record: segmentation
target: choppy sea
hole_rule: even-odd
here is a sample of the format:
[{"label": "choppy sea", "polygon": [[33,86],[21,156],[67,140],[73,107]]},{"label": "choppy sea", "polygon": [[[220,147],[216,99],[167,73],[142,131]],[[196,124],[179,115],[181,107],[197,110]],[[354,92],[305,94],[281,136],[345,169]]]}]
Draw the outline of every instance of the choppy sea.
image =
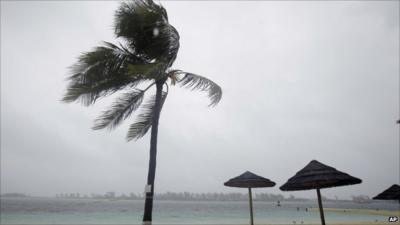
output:
[{"label": "choppy sea", "polygon": [[[1,198],[0,224],[141,224],[143,209],[143,200],[111,200],[77,199],[37,198],[8,198]],[[249,209],[248,202],[243,201],[172,201],[160,200],[154,202],[153,224],[247,224],[249,220]],[[275,202],[266,202],[254,201],[254,213],[255,223],[262,224],[295,224],[319,223],[320,219],[318,211],[306,210],[306,208],[317,208],[317,203],[313,201],[299,202],[289,202],[282,201],[279,208]],[[399,204],[395,202],[384,202],[378,201],[369,203],[339,202],[332,202],[326,201],[323,206],[327,208],[389,210],[399,210]],[[347,222],[365,222],[388,221],[388,216],[325,212],[325,218],[328,223]]]}]

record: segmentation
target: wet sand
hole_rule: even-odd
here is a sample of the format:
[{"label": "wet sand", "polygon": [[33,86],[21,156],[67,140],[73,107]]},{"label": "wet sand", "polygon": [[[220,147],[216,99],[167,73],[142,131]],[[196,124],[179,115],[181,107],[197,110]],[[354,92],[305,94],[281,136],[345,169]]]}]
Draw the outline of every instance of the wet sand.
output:
[{"label": "wet sand", "polygon": [[[328,208],[324,208],[324,212],[342,213],[347,214],[358,214],[371,215],[390,216],[395,216],[400,217],[400,211],[379,210],[367,209],[348,209]],[[310,211],[319,211],[319,209],[317,208],[309,208]],[[390,223],[393,224],[393,223],[394,222]]]},{"label": "wet sand", "polygon": [[[327,225],[399,225],[400,223],[399,221],[395,222],[356,222],[344,223],[342,222],[338,223],[334,223],[326,222]],[[185,224],[188,225],[250,225],[248,224]],[[256,223],[256,222],[253,224],[258,225],[293,225],[293,223],[289,224],[268,224]],[[319,225],[322,223],[315,223],[309,224],[311,223],[304,224],[296,223],[296,225]],[[177,225],[175,224],[152,224],[155,225]],[[178,224],[181,225],[186,225],[184,224]]]}]

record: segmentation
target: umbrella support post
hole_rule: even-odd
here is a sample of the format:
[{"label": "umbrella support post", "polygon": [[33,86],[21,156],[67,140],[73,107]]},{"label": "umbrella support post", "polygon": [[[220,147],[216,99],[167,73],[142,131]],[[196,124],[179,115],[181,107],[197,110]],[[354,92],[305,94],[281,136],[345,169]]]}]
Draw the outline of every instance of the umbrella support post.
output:
[{"label": "umbrella support post", "polygon": [[255,224],[253,222],[253,206],[252,197],[252,193],[251,188],[248,188],[249,194],[249,198],[250,214],[250,225],[251,225]]},{"label": "umbrella support post", "polygon": [[320,190],[319,188],[315,190],[317,190],[317,192],[318,202],[320,214],[321,220],[322,225],[325,225],[325,222],[323,209],[321,197]]}]

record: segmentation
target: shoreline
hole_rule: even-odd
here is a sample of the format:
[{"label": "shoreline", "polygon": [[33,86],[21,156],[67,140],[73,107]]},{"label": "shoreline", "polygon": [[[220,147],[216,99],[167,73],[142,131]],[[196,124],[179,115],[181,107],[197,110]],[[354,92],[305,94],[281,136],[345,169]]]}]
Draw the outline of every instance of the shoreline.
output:
[{"label": "shoreline", "polygon": [[[390,222],[384,221],[386,222],[380,221],[382,222],[358,222],[342,223],[344,222],[336,223],[329,223],[329,225],[389,225],[387,224],[399,225],[400,223],[399,221],[395,222]],[[205,223],[206,224],[187,223],[189,224],[183,223],[174,223],[176,224],[168,223],[153,223],[153,225],[248,225],[250,224],[245,224],[239,223],[241,224],[229,223],[221,223],[211,224]],[[134,224],[36,224],[36,223],[33,225],[142,225],[142,223]],[[293,223],[255,223],[255,225],[293,225]],[[322,223],[303,223],[305,224],[300,224],[303,225],[319,225]],[[3,223],[0,225],[31,225],[29,224],[11,224]]]},{"label": "shoreline", "polygon": [[[335,208],[324,208],[324,212],[336,213],[349,214],[354,214],[369,215],[388,216],[395,216],[400,217],[400,210],[383,210],[363,209],[355,209]],[[310,208],[307,210],[314,212],[319,212],[319,209],[317,208]],[[391,224],[396,224],[393,222],[391,222]]]}]

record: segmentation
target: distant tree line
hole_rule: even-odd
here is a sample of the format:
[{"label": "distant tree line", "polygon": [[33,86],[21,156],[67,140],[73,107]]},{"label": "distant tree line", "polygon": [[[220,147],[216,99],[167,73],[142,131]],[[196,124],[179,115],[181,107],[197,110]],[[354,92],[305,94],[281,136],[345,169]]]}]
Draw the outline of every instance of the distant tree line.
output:
[{"label": "distant tree line", "polygon": [[[218,192],[210,193],[203,193],[181,192],[167,192],[155,194],[154,198],[161,200],[167,200],[190,201],[248,201],[248,193],[216,193]],[[57,194],[56,197],[59,198],[78,199],[76,198],[91,199],[117,199],[136,200],[140,200],[144,199],[144,194],[135,194],[135,193],[116,195],[115,192],[107,192],[104,194],[97,194],[83,195],[76,193]],[[288,198],[280,194],[259,193],[254,194],[254,201],[304,201],[309,199],[297,198],[291,194]]]},{"label": "distant tree line", "polygon": [[29,197],[31,196],[21,193],[4,193],[6,194],[1,194],[0,196],[3,197]]},{"label": "distant tree line", "polygon": [[365,203],[373,201],[368,197],[370,196],[364,195],[359,195],[353,196],[352,194],[351,199],[352,197],[352,201],[361,203]]},{"label": "distant tree line", "polygon": [[[189,201],[248,201],[248,193],[239,193],[235,192],[227,193],[216,193],[218,192],[210,193],[175,192],[167,192],[163,193],[157,193],[154,197],[159,200],[166,200]],[[103,194],[93,194],[68,193],[56,194],[55,197],[57,198],[72,199],[93,199],[134,200],[144,200],[144,194],[138,193],[123,194],[118,195],[114,192],[110,191]],[[275,201],[273,202],[282,201],[306,201],[311,199],[301,198],[296,197],[293,195],[289,195],[289,197],[286,197],[281,194],[261,193],[257,193],[253,195],[253,201]],[[359,195],[357,196],[352,196],[352,201],[357,202],[368,202],[372,200],[366,195]],[[33,197],[23,193],[5,193],[0,195],[2,197]],[[324,201],[337,201],[339,200],[336,195],[334,199],[330,199],[325,196],[321,196]]]}]

